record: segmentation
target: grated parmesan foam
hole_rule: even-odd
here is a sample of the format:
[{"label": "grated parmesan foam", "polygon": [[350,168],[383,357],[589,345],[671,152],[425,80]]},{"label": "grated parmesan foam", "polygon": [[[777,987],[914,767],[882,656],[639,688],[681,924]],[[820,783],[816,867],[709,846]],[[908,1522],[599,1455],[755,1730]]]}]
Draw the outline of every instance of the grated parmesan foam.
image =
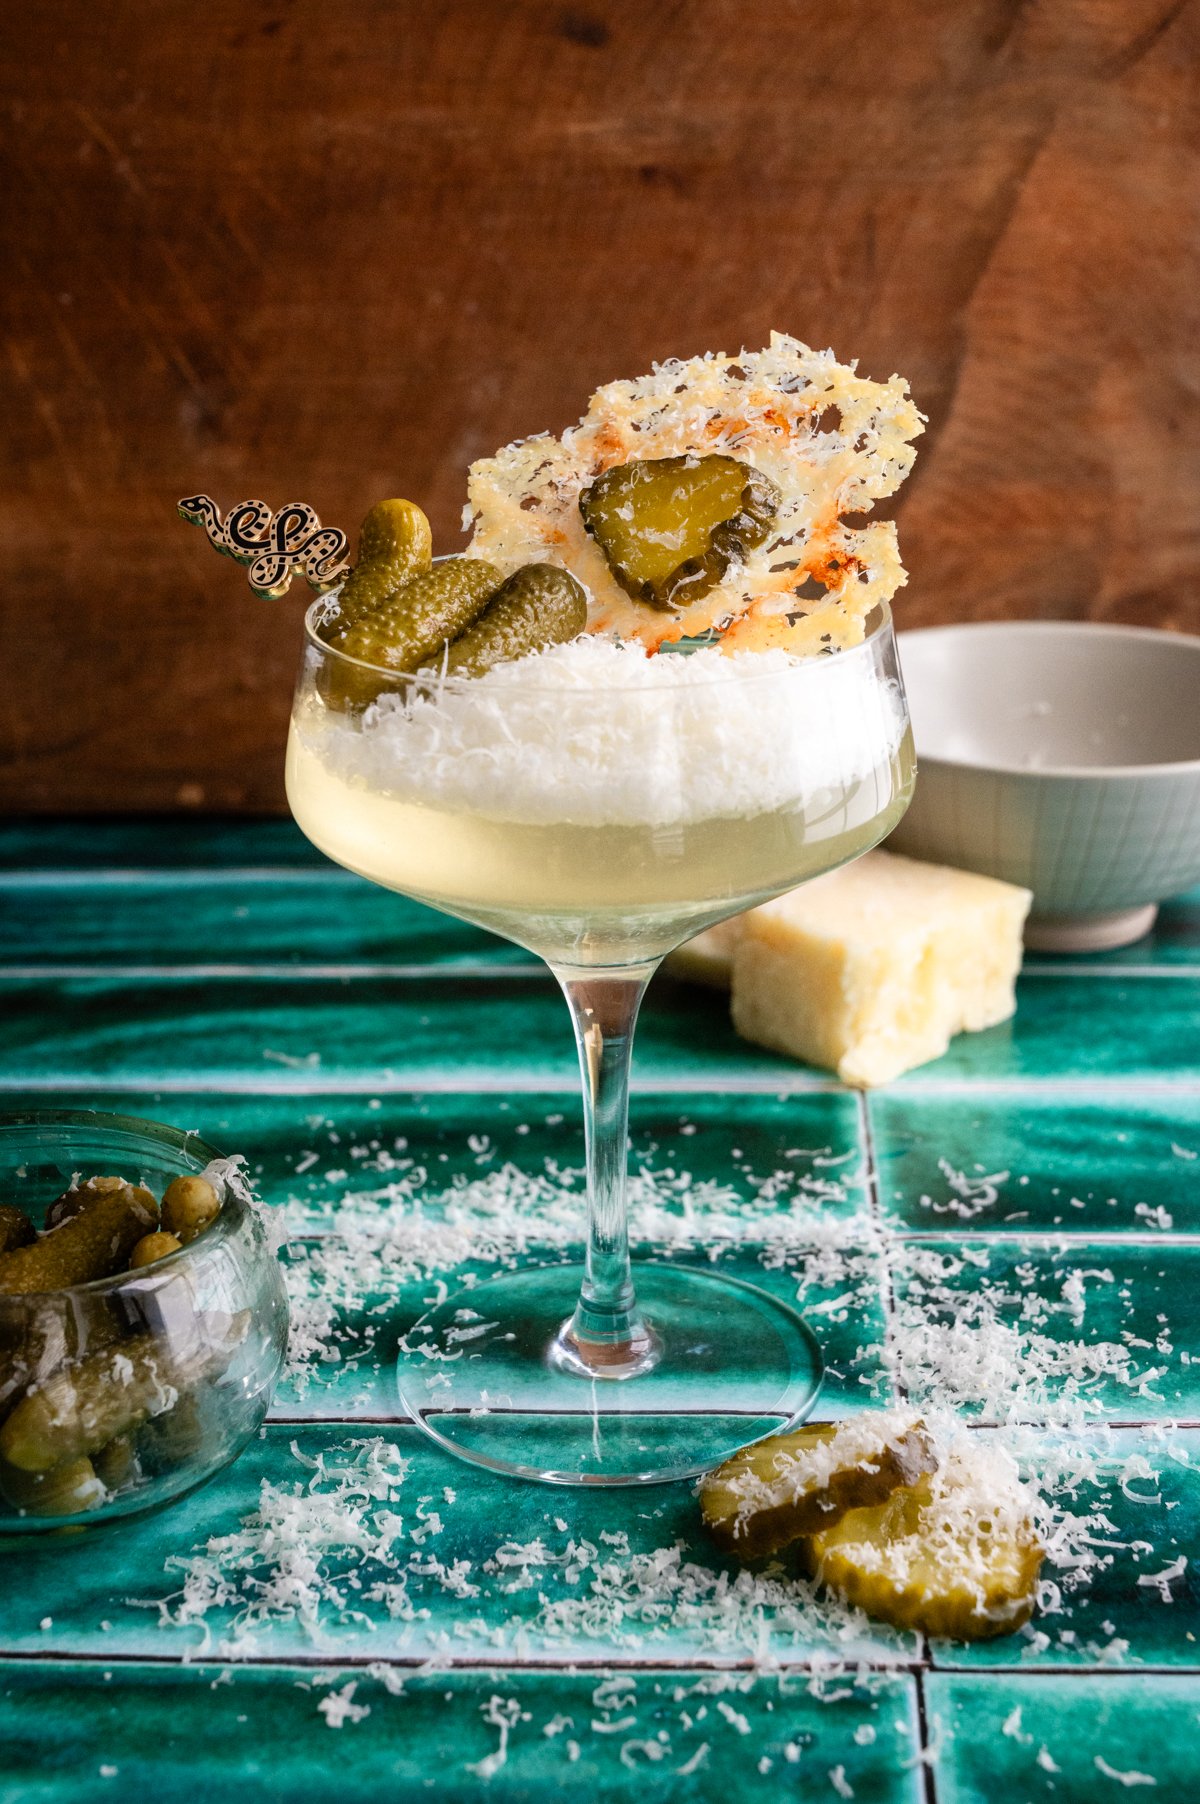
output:
[{"label": "grated parmesan foam", "polygon": [[328,773],[357,788],[407,803],[525,824],[668,826],[794,810],[831,808],[895,759],[905,730],[905,711],[898,685],[880,679],[869,651],[804,660],[781,650],[726,656],[713,648],[649,659],[639,646],[587,635],[462,683],[432,681],[381,697],[362,717],[297,712],[295,732]]}]

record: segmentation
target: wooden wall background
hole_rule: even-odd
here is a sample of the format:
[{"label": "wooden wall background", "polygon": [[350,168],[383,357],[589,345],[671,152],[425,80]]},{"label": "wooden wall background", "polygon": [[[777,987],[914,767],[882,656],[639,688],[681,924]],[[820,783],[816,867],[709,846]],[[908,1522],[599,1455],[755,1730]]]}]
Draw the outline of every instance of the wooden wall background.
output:
[{"label": "wooden wall background", "polygon": [[182,493],[307,499],[348,530],[380,494],[403,492],[427,504],[444,549],[456,544],[466,464],[496,443],[575,418],[593,385],[669,354],[760,343],[773,325],[857,358],[867,374],[905,373],[931,424],[897,513],[911,581],[900,602],[906,623],[1006,615],[1087,616],[1200,631],[1200,18],[1195,0],[498,0],[41,0],[9,11],[4,32],[2,219],[4,335],[0,800],[11,809],[276,808],[301,596],[263,604],[173,511]]}]

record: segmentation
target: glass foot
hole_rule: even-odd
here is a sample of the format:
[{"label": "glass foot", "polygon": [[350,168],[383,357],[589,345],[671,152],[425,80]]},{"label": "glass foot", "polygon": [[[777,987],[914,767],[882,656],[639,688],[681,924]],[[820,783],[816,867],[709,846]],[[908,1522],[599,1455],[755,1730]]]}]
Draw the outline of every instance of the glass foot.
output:
[{"label": "glass foot", "polygon": [[820,1348],[798,1313],[754,1286],[712,1272],[680,1266],[634,1265],[638,1300],[655,1341],[655,1358],[602,1378],[562,1357],[562,1336],[578,1298],[583,1267],[575,1264],[516,1270],[461,1291],[427,1313],[405,1338],[397,1377],[401,1406],[435,1441],[460,1457],[493,1470],[552,1484],[623,1485],[684,1479],[709,1470],[745,1444],[803,1421],[815,1403],[823,1371]]}]

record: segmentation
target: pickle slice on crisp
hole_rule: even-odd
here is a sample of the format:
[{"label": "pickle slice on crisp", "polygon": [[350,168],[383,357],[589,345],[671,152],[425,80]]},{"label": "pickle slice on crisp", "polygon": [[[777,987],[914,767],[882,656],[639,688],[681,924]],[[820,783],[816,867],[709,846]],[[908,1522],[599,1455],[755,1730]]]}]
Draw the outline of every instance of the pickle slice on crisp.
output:
[{"label": "pickle slice on crisp", "polygon": [[587,600],[582,586],[569,572],[555,565],[533,564],[520,568],[495,591],[478,620],[449,646],[446,663],[448,675],[476,677],[501,664],[576,638],[587,626]]},{"label": "pickle slice on crisp", "polygon": [[704,1521],[721,1547],[744,1558],[760,1558],[827,1528],[847,1512],[883,1503],[898,1487],[911,1485],[937,1468],[937,1455],[922,1421],[898,1412],[871,1412],[843,1423],[813,1423],[743,1449],[702,1481],[699,1494]]},{"label": "pickle slice on crisp", "polygon": [[804,1544],[808,1569],[843,1598],[876,1619],[933,1636],[965,1640],[987,1639],[1013,1632],[1031,1617],[1044,1550],[1033,1525],[1029,1494],[986,1448],[948,1456],[943,1468],[909,1488],[898,1488],[881,1506],[852,1510]]},{"label": "pickle slice on crisp", "polygon": [[650,460],[634,460],[606,470],[580,496],[580,511],[586,528],[601,550],[618,584],[634,599],[661,610],[680,610],[713,589],[730,567],[766,539],[782,499],[777,486],[760,471],[728,455],[687,455]]},{"label": "pickle slice on crisp", "polygon": [[398,498],[377,502],[366,515],[360,530],[357,563],[343,584],[338,598],[337,613],[332,618],[335,629],[347,626],[378,608],[405,582],[431,568],[432,534],[426,514],[415,504]]}]

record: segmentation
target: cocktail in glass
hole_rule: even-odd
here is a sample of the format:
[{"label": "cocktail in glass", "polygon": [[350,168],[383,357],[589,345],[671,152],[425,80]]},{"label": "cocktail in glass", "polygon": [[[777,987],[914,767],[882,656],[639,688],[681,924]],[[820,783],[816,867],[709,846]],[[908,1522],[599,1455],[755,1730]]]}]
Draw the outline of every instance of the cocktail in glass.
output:
[{"label": "cocktail in glass", "polygon": [[541,956],[562,985],[574,1024],[583,1082],[588,1184],[586,1251],[583,1263],[522,1267],[464,1289],[427,1314],[406,1338],[398,1377],[402,1405],[432,1437],[470,1461],[550,1482],[612,1484],[674,1479],[706,1470],[749,1441],[796,1424],[811,1410],[821,1375],[820,1351],[791,1302],[720,1272],[664,1262],[630,1265],[626,1188],[629,1060],[643,990],[662,958],[692,934],[866,852],[890,831],[909,803],[915,773],[912,744],[889,613],[877,609],[861,645],[822,656],[668,652],[650,660],[637,648],[567,646],[469,680],[399,674],[364,664],[325,644],[318,630],[330,599],[311,607],[286,761],[289,803],[302,830],[330,858],[376,882],[494,931]]}]

